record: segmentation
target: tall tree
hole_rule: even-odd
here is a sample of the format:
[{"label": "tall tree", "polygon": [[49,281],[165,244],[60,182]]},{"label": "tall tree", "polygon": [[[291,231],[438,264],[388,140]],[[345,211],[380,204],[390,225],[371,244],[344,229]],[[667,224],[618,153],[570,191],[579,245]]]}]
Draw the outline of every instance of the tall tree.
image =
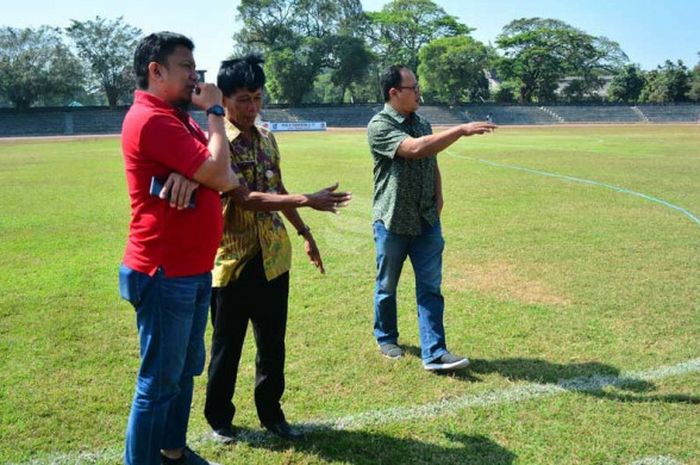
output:
[{"label": "tall tree", "polygon": [[523,103],[530,102],[534,99],[541,101],[554,100],[558,81],[567,75],[579,76],[583,82],[576,85],[589,93],[599,86],[598,75],[602,72],[608,72],[624,63],[628,58],[617,44],[604,37],[594,37],[557,19],[523,18],[513,21],[504,27],[496,42],[505,53],[499,67],[506,79],[519,82],[520,86],[519,100]]},{"label": "tall tree", "polygon": [[47,26],[36,28],[17,29],[6,27],[0,29],[0,96],[18,108],[25,109],[39,102],[58,101],[66,103],[79,91],[83,82],[83,73],[80,62],[71,52],[64,42],[60,29]]},{"label": "tall tree", "polygon": [[134,77],[132,71],[133,52],[142,34],[141,30],[125,23],[122,17],[110,20],[96,16],[94,20],[81,21],[71,20],[71,24],[65,31],[74,42],[80,57],[88,63],[94,85],[102,89],[106,95],[109,106],[114,107],[123,99],[129,96],[134,87]]},{"label": "tall tree", "polygon": [[638,101],[641,92],[645,84],[645,79],[644,74],[638,65],[630,64],[622,68],[615,76],[612,81],[608,90],[608,99],[613,102],[634,103]]},{"label": "tall tree", "polygon": [[364,44],[362,33],[366,28],[367,19],[363,12],[360,0],[242,0],[238,8],[239,18],[245,25],[234,37],[239,44],[239,52],[255,50],[265,53],[268,58],[269,89],[272,98],[292,103],[298,103],[310,92],[317,77],[325,69],[331,69],[333,83],[345,89],[350,87],[352,83],[364,77],[371,57]]},{"label": "tall tree", "polygon": [[488,66],[488,51],[485,45],[468,36],[461,36],[445,37],[437,39],[424,46],[419,53],[420,63],[418,70],[421,85],[426,97],[439,102],[454,104],[461,102],[486,100],[489,96],[488,81],[484,72]]},{"label": "tall tree", "polygon": [[645,102],[656,103],[682,102],[688,100],[688,94],[690,90],[690,74],[687,68],[680,59],[676,64],[667,59],[663,66],[658,66],[656,70],[650,71],[647,75],[646,84],[641,93],[640,100]]},{"label": "tall tree", "polygon": [[692,73],[691,81],[690,85],[691,87],[688,93],[688,97],[692,100],[697,101],[695,102],[700,102],[700,62],[694,67]]},{"label": "tall tree", "polygon": [[393,0],[385,5],[381,11],[368,13],[372,26],[372,32],[373,46],[383,65],[402,63],[417,72],[419,63],[419,50],[426,44],[438,38],[468,34],[472,29],[459,22],[456,17],[447,14],[445,10],[430,0]]}]

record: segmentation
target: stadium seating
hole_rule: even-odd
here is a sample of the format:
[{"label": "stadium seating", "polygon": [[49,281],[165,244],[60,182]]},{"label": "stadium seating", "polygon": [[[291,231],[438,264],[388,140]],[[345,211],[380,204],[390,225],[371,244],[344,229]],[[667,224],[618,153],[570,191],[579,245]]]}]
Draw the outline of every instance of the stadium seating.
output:
[{"label": "stadium seating", "polygon": [[[489,115],[494,123],[501,125],[527,125],[573,123],[700,123],[700,104],[681,104],[628,106],[624,105],[554,105],[545,107],[489,104],[474,104],[454,106],[423,105],[418,111],[434,125],[450,125],[471,121],[486,120]],[[22,112],[12,109],[0,108],[0,137],[96,134],[118,134],[127,108],[123,107],[114,110],[100,107],[89,107],[67,108],[34,108]],[[263,109],[261,116],[265,121],[280,122],[325,121],[329,127],[365,127],[374,114],[383,108],[383,103],[333,106],[324,105],[292,107],[272,107]],[[192,111],[193,117],[206,129],[206,117],[203,111]]]},{"label": "stadium seating", "polygon": [[644,122],[643,118],[629,106],[613,105],[609,106],[605,105],[559,105],[555,106],[544,107],[560,117],[564,123],[635,123]]},{"label": "stadium seating", "polygon": [[700,105],[694,104],[677,104],[675,105],[640,105],[636,107],[647,117],[650,122],[658,123],[663,122],[700,122]]}]

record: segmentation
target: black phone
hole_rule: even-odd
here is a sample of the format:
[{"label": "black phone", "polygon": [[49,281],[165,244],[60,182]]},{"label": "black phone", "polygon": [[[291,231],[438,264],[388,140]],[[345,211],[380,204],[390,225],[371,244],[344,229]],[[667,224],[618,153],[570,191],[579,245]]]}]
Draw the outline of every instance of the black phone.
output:
[{"label": "black phone", "polygon": [[[153,176],[151,180],[150,189],[150,195],[154,196],[159,197],[161,191],[165,182],[165,179]],[[188,204],[186,208],[195,208],[196,204],[195,200],[196,194],[196,189],[192,194]],[[168,201],[171,199],[168,197]]]}]

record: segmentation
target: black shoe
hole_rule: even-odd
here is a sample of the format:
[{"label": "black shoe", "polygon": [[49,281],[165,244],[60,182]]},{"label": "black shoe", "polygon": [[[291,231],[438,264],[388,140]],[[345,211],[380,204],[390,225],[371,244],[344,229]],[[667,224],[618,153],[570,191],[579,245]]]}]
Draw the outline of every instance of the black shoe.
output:
[{"label": "black shoe", "polygon": [[214,440],[222,444],[229,444],[234,442],[236,434],[236,430],[231,426],[212,430],[212,436]]},{"label": "black shoe", "polygon": [[180,458],[176,459],[171,459],[167,457],[161,453],[161,465],[220,465],[213,462],[208,461],[204,459],[188,447],[184,447],[183,454]]},{"label": "black shoe", "polygon": [[289,425],[287,421],[284,420],[277,423],[270,424],[268,425],[264,425],[266,429],[275,435],[281,438],[288,440],[294,441],[302,439],[304,435],[301,431]]}]

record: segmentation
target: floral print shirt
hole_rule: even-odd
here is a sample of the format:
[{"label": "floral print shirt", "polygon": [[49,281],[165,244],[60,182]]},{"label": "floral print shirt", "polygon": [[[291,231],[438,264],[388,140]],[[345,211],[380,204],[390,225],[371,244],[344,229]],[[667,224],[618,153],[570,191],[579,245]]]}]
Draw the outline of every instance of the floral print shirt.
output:
[{"label": "floral print shirt", "polygon": [[[213,273],[213,287],[224,287],[232,280],[237,279],[246,263],[261,251],[266,278],[271,280],[289,271],[291,266],[291,244],[279,212],[256,211],[246,210],[234,203],[230,196],[224,195],[222,199],[224,222],[224,232],[220,246],[217,251]],[[226,135],[230,143],[232,167],[237,174],[242,185],[247,185],[251,191],[274,193],[280,193],[282,187],[279,150],[273,134],[265,128],[254,126],[252,142],[243,137],[239,129],[229,121],[225,120]]]}]

